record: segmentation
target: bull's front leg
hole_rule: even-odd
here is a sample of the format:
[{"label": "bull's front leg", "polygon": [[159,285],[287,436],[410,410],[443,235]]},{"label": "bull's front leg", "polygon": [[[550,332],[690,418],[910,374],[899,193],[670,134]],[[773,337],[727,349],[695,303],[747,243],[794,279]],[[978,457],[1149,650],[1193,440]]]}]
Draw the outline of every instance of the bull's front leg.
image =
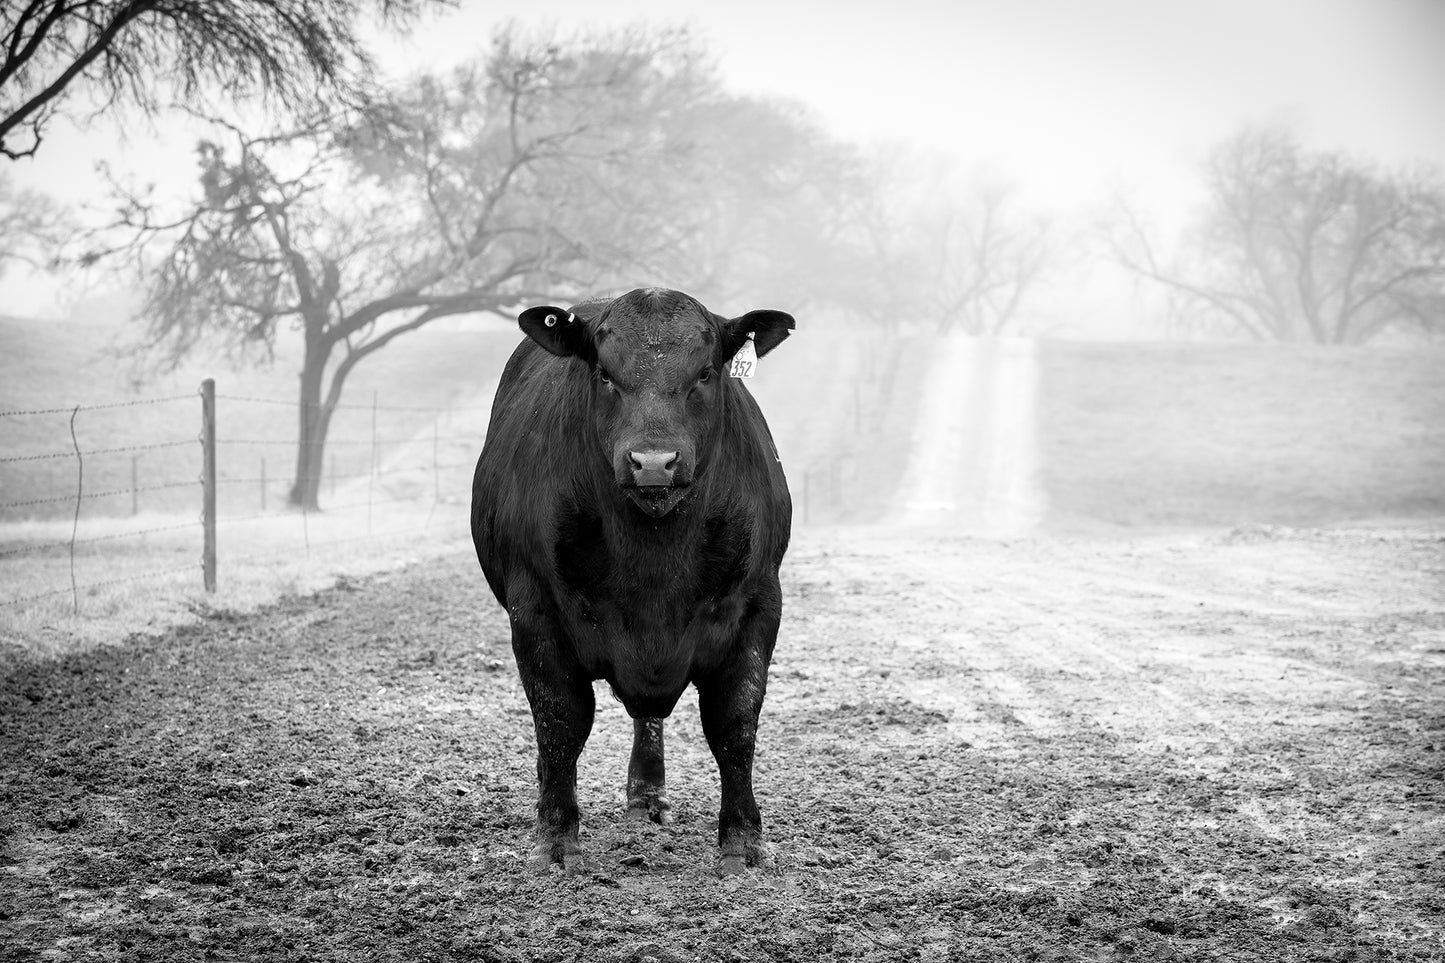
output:
[{"label": "bull's front leg", "polygon": [[762,840],[760,811],[753,791],[752,772],[758,721],[765,693],[768,667],[779,624],[778,613],[754,612],[744,623],[738,650],[717,671],[697,683],[702,727],[720,771],[721,797],[718,832],[719,850],[719,872],[723,875],[741,874],[748,867],[766,867],[772,864],[771,854]]},{"label": "bull's front leg", "polygon": [[558,644],[555,632],[523,626],[513,617],[513,648],[523,686],[531,707],[537,743],[538,798],[535,843],[529,858],[530,867],[544,873],[554,864],[561,864],[569,874],[581,871],[584,862],[578,840],[580,816],[576,792],[578,760],[591,729],[596,705],[591,683],[570,653]]},{"label": "bull's front leg", "polygon": [[664,719],[660,718],[639,718],[634,720],[634,743],[629,763],[627,789],[627,813],[630,818],[640,821],[650,821],[665,825],[673,822],[670,804],[665,795]]}]

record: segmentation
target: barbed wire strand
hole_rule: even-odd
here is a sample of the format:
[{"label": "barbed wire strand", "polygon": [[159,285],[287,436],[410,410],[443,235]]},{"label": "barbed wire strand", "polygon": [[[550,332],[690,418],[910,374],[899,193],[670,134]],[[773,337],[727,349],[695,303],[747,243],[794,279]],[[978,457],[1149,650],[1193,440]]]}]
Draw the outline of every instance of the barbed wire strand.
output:
[{"label": "barbed wire strand", "polygon": [[[374,444],[371,440],[353,439],[330,439],[304,442],[284,439],[243,439],[218,439],[218,446],[282,446],[294,448],[312,448],[317,447],[326,448],[340,446],[370,446]],[[375,445],[408,445],[418,441],[414,437],[404,439],[377,439]]]},{"label": "barbed wire strand", "polygon": [[91,411],[160,404],[193,399],[192,395],[186,394],[147,399],[141,399],[119,402],[56,408],[22,410],[0,411],[0,418],[54,414],[74,413],[80,411]]},{"label": "barbed wire strand", "polygon": [[374,391],[371,409],[371,426],[370,471],[367,489],[367,533],[372,534],[372,502],[378,468],[377,455],[377,435],[378,393]]},{"label": "barbed wire strand", "polygon": [[[188,439],[184,441],[174,441],[155,443],[143,445],[123,446],[88,450],[84,453],[94,456],[99,455],[152,450],[177,447],[192,444],[193,440]],[[69,451],[16,456],[9,456],[0,458],[0,463],[5,463],[46,460],[76,457],[76,451]]]},{"label": "barbed wire strand", "polygon": [[70,577],[73,597],[73,613],[78,614],[79,609],[75,570],[75,543],[80,515],[83,495],[83,468],[84,460],[81,454],[75,430],[75,421],[81,407],[76,406],[70,415],[69,428],[77,462],[77,489],[69,556]]},{"label": "barbed wire strand", "polygon": [[[0,418],[69,413],[70,451],[1,456],[0,463],[32,462],[74,457],[77,471],[71,536],[67,542],[48,542],[0,550],[0,559],[63,548],[67,549],[73,613],[79,613],[79,588],[91,589],[189,571],[191,567],[167,569],[82,585],[76,573],[77,547],[193,528],[192,522],[79,538],[79,523],[84,501],[164,489],[188,487],[195,482],[169,482],[89,493],[84,490],[84,462],[87,457],[190,446],[192,439],[90,449],[80,447],[76,426],[78,413],[194,400],[190,394],[59,408],[0,411]],[[370,404],[335,405],[333,410],[371,410],[371,439],[340,439],[302,443],[273,439],[229,439],[222,444],[298,447],[371,446],[371,471],[330,476],[331,480],[368,478],[367,500],[328,506],[325,513],[340,513],[367,508],[367,534],[314,542],[310,533],[310,510],[303,504],[301,514],[307,559],[314,549],[372,539],[394,538],[430,530],[440,500],[434,497],[423,526],[377,533],[373,529],[372,511],[378,506],[418,501],[410,497],[376,499],[375,484],[379,477],[411,473],[451,471],[471,467],[470,463],[436,464],[435,451],[440,442],[477,444],[478,439],[470,435],[439,435],[435,418],[432,430],[433,464],[382,469],[376,466],[378,446],[416,444],[417,438],[387,439],[377,438],[377,412],[384,411],[426,412],[437,416],[472,411],[489,411],[490,405],[446,406],[380,405],[375,393]],[[300,408],[299,402],[239,395],[217,395],[222,400]],[[71,501],[73,496],[55,496],[0,503],[0,510]],[[216,522],[231,524],[265,518],[286,518],[286,513],[264,513],[220,518]],[[66,588],[1,602],[5,607],[65,594]],[[265,482],[265,478],[221,479],[222,483],[235,484]]]},{"label": "barbed wire strand", "polygon": [[[80,586],[89,590],[194,571],[195,565],[189,564],[185,566],[152,571],[93,583],[85,583]],[[0,608],[23,604],[69,593],[74,590],[60,589],[33,595],[0,601]]]},{"label": "barbed wire strand", "polygon": [[[91,500],[122,495],[193,486],[194,481],[172,482],[130,488],[88,493],[82,497],[86,500]],[[76,496],[66,495],[12,502],[0,503],[0,509],[22,507],[72,501]]]},{"label": "barbed wire strand", "polygon": [[[239,515],[218,516],[216,524],[232,524],[269,519],[280,520],[293,519],[299,516],[309,517],[317,514],[324,519],[327,515],[365,507],[367,502],[352,502],[323,506],[318,512],[306,511],[264,511]],[[420,505],[421,501],[414,498],[400,496],[392,498],[373,500],[372,505],[384,505],[406,503]],[[433,502],[428,514],[435,510],[437,503]]]},{"label": "barbed wire strand", "polygon": [[[400,411],[440,413],[466,411],[489,411],[492,405],[444,406],[422,406],[388,405],[376,407],[381,411]],[[218,400],[284,406],[298,408],[303,404],[297,401],[247,396],[218,395]],[[372,406],[364,404],[349,404],[337,403],[331,410],[370,410]],[[318,408],[323,405],[308,402],[305,407]]]},{"label": "barbed wire strand", "polygon": [[343,544],[349,544],[361,541],[385,539],[417,534],[426,531],[421,528],[414,527],[383,532],[353,536],[343,538],[326,540],[312,543],[314,547],[318,549]]},{"label": "barbed wire strand", "polygon": [[[429,526],[421,528],[413,527],[366,535],[352,536],[345,538],[313,542],[313,547],[318,550],[339,545],[353,543],[358,541],[379,540],[426,533],[430,530]],[[292,555],[292,549],[282,548],[271,551],[253,552],[231,557],[232,563],[251,562],[266,559],[273,559]],[[465,546],[459,546],[459,549],[465,551]]]},{"label": "barbed wire strand", "polygon": [[195,528],[196,522],[181,523],[78,539],[73,538],[69,541],[42,543],[0,550],[0,558],[31,553],[53,548],[64,548],[68,546],[85,545],[138,537],[153,534]]},{"label": "barbed wire strand", "polygon": [[[437,472],[461,469],[472,469],[476,466],[472,461],[463,463],[450,463],[433,467],[428,465],[396,468],[382,469],[374,473],[376,477],[418,472]],[[217,484],[253,484],[278,480],[273,477],[251,476],[235,478],[219,478]],[[369,472],[339,473],[326,475],[325,480],[330,481],[360,479],[372,477],[373,473]]]},{"label": "barbed wire strand", "polygon": [[398,496],[396,497],[371,501],[361,501],[325,506],[319,510],[323,518],[328,513],[333,513],[356,509],[366,508],[370,505],[384,505],[402,503],[418,503],[416,498]]}]

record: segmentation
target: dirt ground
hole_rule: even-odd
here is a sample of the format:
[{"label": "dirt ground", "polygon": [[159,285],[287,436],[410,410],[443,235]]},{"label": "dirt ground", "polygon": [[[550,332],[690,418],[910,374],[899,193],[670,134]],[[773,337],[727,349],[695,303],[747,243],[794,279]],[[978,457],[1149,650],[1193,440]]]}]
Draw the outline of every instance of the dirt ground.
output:
[{"label": "dirt ground", "polygon": [[55,661],[7,652],[0,692],[0,960],[334,960],[1320,960],[1445,959],[1445,527],[1338,530],[1247,529],[1216,533],[991,541],[853,530],[800,533],[785,568],[786,609],[761,731],[756,780],[776,869],[723,880],[713,873],[717,778],[689,696],[668,723],[670,792],[678,822],[664,829],[621,819],[629,725],[618,704],[604,697],[580,774],[587,873],[531,876],[522,869],[534,798],[531,725],[510,656],[504,619],[465,553],[239,616],[218,610],[200,624]]}]

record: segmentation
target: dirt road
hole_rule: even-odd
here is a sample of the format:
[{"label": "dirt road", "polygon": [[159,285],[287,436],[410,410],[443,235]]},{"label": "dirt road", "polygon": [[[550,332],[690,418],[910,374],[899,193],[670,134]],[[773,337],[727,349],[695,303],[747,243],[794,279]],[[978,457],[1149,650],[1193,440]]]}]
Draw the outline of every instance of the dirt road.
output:
[{"label": "dirt road", "polygon": [[992,541],[849,531],[800,533],[784,572],[788,600],[763,723],[756,779],[777,869],[722,881],[712,873],[717,781],[689,696],[668,724],[669,783],[677,824],[640,827],[620,819],[629,724],[606,696],[581,767],[586,875],[531,877],[521,869],[533,803],[532,732],[499,612],[465,554],[239,617],[217,612],[202,624],[53,663],[10,658],[1,688],[0,959],[915,960],[1115,959],[1352,960],[1445,958],[1445,531],[1419,528]]}]

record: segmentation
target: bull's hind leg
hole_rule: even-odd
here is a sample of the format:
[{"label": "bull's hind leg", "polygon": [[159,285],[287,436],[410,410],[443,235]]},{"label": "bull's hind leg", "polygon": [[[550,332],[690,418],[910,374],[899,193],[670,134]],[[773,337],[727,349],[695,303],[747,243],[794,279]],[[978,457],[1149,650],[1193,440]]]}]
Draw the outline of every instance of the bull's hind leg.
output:
[{"label": "bull's hind leg", "polygon": [[665,795],[664,734],[663,719],[654,717],[634,719],[634,741],[629,765],[627,791],[627,815],[639,821],[649,821],[665,825],[673,822],[670,804]]},{"label": "bull's hind leg", "polygon": [[538,802],[537,806],[536,843],[528,860],[531,868],[545,873],[553,864],[561,864],[570,874],[583,869],[582,852],[578,843],[580,815],[576,794],[577,762],[590,731],[596,706],[592,686],[579,667],[559,657],[550,640],[524,636],[514,625],[514,648],[523,685],[531,707],[537,742]]},{"label": "bull's hind leg", "polygon": [[752,771],[758,720],[764,696],[768,663],[779,623],[775,617],[767,624],[753,626],[767,631],[765,637],[755,637],[756,645],[745,645],[736,658],[716,674],[697,683],[703,730],[720,770],[721,800],[718,829],[720,874],[727,875],[742,873],[748,866],[771,866],[772,856],[762,840],[760,811],[753,792]]}]

